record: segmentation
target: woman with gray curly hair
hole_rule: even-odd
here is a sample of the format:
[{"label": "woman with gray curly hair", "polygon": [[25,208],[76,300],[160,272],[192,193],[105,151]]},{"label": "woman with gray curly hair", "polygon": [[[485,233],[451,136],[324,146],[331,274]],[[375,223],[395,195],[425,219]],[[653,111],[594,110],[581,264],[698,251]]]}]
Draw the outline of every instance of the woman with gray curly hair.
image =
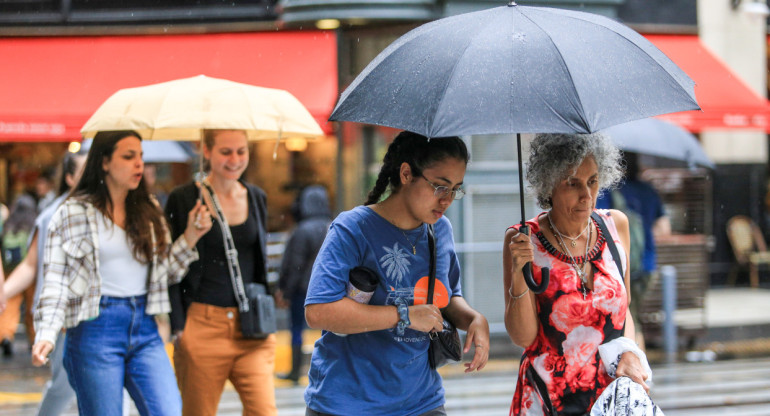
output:
[{"label": "woman with gray curly hair", "polygon": [[[646,381],[651,373],[643,354],[634,341],[635,331],[628,307],[630,299],[629,292],[628,258],[629,236],[628,219],[622,212],[614,210],[595,210],[596,199],[600,192],[617,184],[622,177],[621,152],[603,135],[538,134],[531,144],[527,177],[541,207],[548,210],[527,221],[531,233],[520,232],[517,224],[506,231],[503,253],[506,329],[513,342],[525,349],[521,361],[518,380],[510,414],[586,415],[614,377],[627,376],[642,393],[648,389]],[[531,261],[534,281],[540,281],[544,268],[550,268],[550,280],[542,293],[536,294],[527,287],[522,270]]]}]

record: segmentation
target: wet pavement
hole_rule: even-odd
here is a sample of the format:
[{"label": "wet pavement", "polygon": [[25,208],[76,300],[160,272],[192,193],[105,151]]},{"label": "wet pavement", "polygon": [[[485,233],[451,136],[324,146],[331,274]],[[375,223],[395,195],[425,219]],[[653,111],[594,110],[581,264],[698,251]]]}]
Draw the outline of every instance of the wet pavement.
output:
[{"label": "wet pavement", "polygon": [[[685,388],[675,378],[683,369],[707,372],[721,379],[733,369],[740,369],[741,375],[750,376],[755,371],[762,380],[770,374],[770,314],[766,311],[770,302],[770,289],[727,288],[708,290],[706,300],[706,316],[708,329],[692,351],[680,351],[674,368],[665,364],[662,351],[655,349],[647,351],[655,373],[668,374],[671,383],[665,384],[663,376],[653,393],[672,411],[679,407],[683,414],[707,414],[677,399]],[[51,373],[47,367],[31,367],[28,343],[21,333],[14,342],[14,356],[9,358],[0,357],[0,416],[19,416],[34,415],[44,385]],[[464,375],[462,366],[447,366],[440,371],[447,380],[474,380],[500,390],[494,398],[497,407],[489,410],[489,414],[497,414],[508,406],[514,387],[520,349],[512,345],[505,334],[499,334],[493,338],[493,356],[487,368],[482,373],[471,376]],[[283,405],[280,415],[302,414],[302,385],[294,386],[289,382],[276,379],[277,396]],[[719,402],[714,405],[718,407],[737,400],[743,400],[759,409],[756,414],[770,415],[770,404],[760,401],[740,387],[740,379],[725,387],[716,382],[700,389],[708,393],[710,388],[721,389],[736,385],[736,395],[722,394]],[[290,352],[288,330],[277,333],[276,374],[288,371]],[[223,396],[220,414],[240,414],[237,395],[229,385]],[[451,403],[458,403],[456,414],[478,414],[466,407],[462,392],[458,392],[459,397],[452,396]],[[320,331],[307,331],[305,353],[310,354],[314,340],[320,335]],[[752,358],[763,365],[752,369]],[[770,396],[766,390],[755,394]],[[715,400],[713,392],[705,397]],[[74,406],[68,414],[77,414]],[[448,404],[450,399],[448,387]]]}]

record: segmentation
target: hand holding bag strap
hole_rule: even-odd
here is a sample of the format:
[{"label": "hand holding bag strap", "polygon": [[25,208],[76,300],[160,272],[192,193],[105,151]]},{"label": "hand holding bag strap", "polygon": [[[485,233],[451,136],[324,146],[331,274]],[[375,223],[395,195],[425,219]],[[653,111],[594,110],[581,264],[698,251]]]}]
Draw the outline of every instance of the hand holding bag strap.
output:
[{"label": "hand holding bag strap", "polygon": [[607,227],[603,219],[597,212],[593,212],[591,216],[596,222],[603,235],[605,236],[605,240],[619,271],[622,279],[625,277],[622,264],[620,257],[619,252],[612,236],[609,232]]},{"label": "hand holding bag strap", "polygon": [[228,224],[216,195],[212,187],[204,180],[200,182],[202,195],[206,201],[206,205],[214,207],[214,218],[219,224],[222,233],[225,246],[225,253],[228,264],[228,268],[240,312],[248,312],[250,308],[248,298],[246,294],[239,264],[238,259],[238,252],[236,247]]},{"label": "hand holding bag strap", "polygon": [[430,257],[428,290],[426,304],[433,304],[434,298],[433,299],[434,293],[436,274],[436,249],[434,233],[434,229],[432,224],[427,224],[427,230],[429,253]]}]

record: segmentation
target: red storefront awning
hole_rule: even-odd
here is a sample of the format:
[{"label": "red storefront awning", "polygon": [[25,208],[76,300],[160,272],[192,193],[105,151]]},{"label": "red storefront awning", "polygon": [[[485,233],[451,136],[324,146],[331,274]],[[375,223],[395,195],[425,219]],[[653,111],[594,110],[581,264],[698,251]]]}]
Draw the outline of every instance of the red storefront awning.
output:
[{"label": "red storefront awning", "polygon": [[645,37],[655,45],[686,72],[696,82],[695,91],[696,98],[703,111],[690,111],[670,114],[659,117],[673,122],[692,132],[711,130],[751,129],[770,132],[770,107],[767,99],[761,96],[746,84],[723,62],[705,47],[697,36],[673,35],[645,35]]},{"label": "red storefront awning", "polygon": [[208,76],[261,86],[288,90],[305,105],[328,135],[332,127],[327,121],[338,96],[337,43],[334,32],[318,31],[271,32],[182,35],[74,37],[0,38],[0,56],[4,57],[0,70],[0,141],[66,141],[80,139],[80,128],[102,102],[117,90],[203,74]]}]

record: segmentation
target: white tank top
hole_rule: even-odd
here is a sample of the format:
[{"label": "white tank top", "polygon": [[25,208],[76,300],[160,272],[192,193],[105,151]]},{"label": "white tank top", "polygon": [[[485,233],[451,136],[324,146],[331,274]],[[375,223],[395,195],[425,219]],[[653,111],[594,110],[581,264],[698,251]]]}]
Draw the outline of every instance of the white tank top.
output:
[{"label": "white tank top", "polygon": [[135,259],[125,231],[116,225],[102,214],[98,212],[97,217],[98,228],[100,273],[102,282],[101,294],[114,297],[127,297],[147,294],[148,264],[141,263]]}]

